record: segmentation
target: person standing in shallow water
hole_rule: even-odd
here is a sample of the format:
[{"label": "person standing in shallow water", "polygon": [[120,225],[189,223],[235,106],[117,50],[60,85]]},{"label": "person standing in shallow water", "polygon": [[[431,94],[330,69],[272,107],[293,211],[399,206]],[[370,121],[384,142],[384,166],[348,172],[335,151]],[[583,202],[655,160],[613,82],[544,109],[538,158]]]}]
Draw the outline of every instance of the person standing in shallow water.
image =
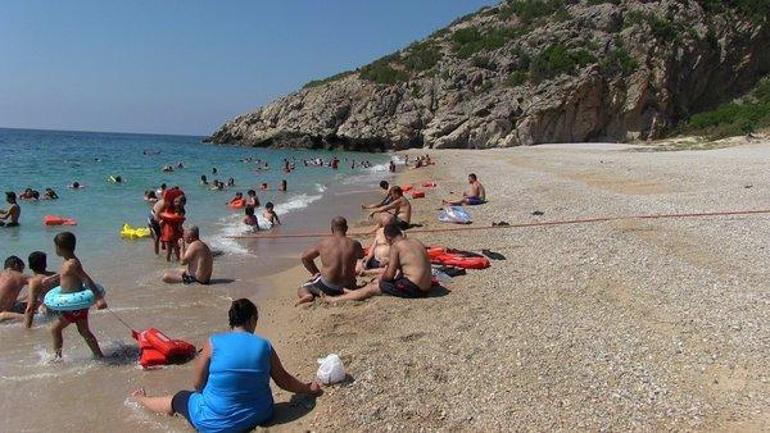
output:
[{"label": "person standing in shallow water", "polygon": [[232,302],[228,315],[231,331],[212,335],[204,345],[196,364],[193,379],[193,391],[180,391],[173,395],[150,397],[143,388],[136,389],[130,396],[150,411],[171,416],[177,414],[183,416],[198,432],[234,432],[249,431],[271,420],[274,410],[274,402],[270,385],[270,378],[281,388],[292,393],[320,396],[323,392],[320,384],[314,381],[303,383],[285,370],[277,353],[269,341],[255,334],[258,317],[257,307],[247,299],[239,299]]},{"label": "person standing in shallow water", "polygon": [[6,200],[10,207],[5,210],[0,210],[0,226],[11,227],[18,226],[21,213],[21,207],[18,205],[15,192],[10,191],[6,193]]}]

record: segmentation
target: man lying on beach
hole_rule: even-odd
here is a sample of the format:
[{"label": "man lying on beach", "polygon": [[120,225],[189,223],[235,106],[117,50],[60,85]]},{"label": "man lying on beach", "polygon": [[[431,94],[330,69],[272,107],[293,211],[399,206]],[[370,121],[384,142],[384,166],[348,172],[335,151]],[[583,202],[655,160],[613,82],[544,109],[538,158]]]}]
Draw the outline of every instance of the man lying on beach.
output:
[{"label": "man lying on beach", "polygon": [[14,320],[23,318],[27,306],[25,302],[19,300],[19,295],[23,287],[28,284],[29,277],[23,274],[24,268],[24,263],[18,256],[9,256],[5,261],[3,270],[0,274],[0,321]]},{"label": "man lying on beach", "polygon": [[376,214],[386,212],[394,214],[396,218],[395,223],[401,230],[405,230],[411,227],[411,216],[412,210],[411,203],[404,197],[402,189],[398,186],[390,188],[390,193],[391,203],[375,208],[370,214],[370,218]]},{"label": "man lying on beach", "polygon": [[[360,243],[351,239],[346,236],[348,226],[345,218],[338,216],[331,220],[332,235],[305,252],[302,257],[302,263],[313,277],[298,289],[298,295],[299,299],[295,305],[314,301],[315,296],[330,295],[342,295],[344,289],[356,289],[356,262],[363,257],[363,249]],[[314,260],[320,256],[322,265],[321,271],[316,265]]]},{"label": "man lying on beach", "polygon": [[0,227],[4,226],[7,227],[14,227],[19,225],[19,220],[21,212],[21,207],[18,205],[15,192],[10,191],[6,193],[6,200],[11,206],[6,210],[0,210]]},{"label": "man lying on beach", "polygon": [[379,275],[384,271],[387,264],[390,250],[390,246],[385,237],[384,232],[384,227],[395,223],[395,217],[389,213],[385,213],[380,216],[379,223],[375,232],[375,236],[371,246],[369,248],[368,252],[363,259],[359,261],[356,272],[360,275]]},{"label": "man lying on beach", "polygon": [[381,206],[384,206],[390,203],[391,201],[390,187],[388,182],[383,180],[379,184],[380,188],[384,191],[384,196],[382,200],[378,203],[372,204],[361,204],[362,209],[369,210],[374,209]]},{"label": "man lying on beach", "polygon": [[416,298],[425,297],[432,288],[432,275],[430,262],[425,247],[421,242],[414,239],[406,239],[402,231],[395,224],[389,224],[384,229],[384,235],[390,246],[390,250],[387,268],[379,279],[358,290],[345,290],[343,295],[323,298],[325,302],[335,302],[349,300],[359,301],[374,296],[383,294],[405,298]]},{"label": "man lying on beach", "polygon": [[213,270],[213,255],[208,245],[199,239],[199,228],[196,226],[192,226],[184,231],[184,242],[182,248],[182,254],[181,263],[188,266],[182,269],[167,271],[162,278],[163,282],[170,284],[176,284],[181,283],[188,284],[197,283],[205,285],[209,284]]},{"label": "man lying on beach", "polygon": [[483,204],[486,200],[485,188],[478,180],[476,174],[472,173],[468,175],[469,188],[463,193],[463,197],[461,200],[453,201],[441,200],[445,204],[458,206],[461,205],[478,205]]}]

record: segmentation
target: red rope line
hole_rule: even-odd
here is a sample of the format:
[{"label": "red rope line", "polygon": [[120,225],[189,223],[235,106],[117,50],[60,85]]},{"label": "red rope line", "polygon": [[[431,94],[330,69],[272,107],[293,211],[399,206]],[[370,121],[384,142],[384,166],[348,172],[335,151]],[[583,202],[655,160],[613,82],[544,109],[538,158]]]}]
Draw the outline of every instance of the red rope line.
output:
[{"label": "red rope line", "polygon": [[[625,220],[696,218],[720,216],[732,216],[766,214],[770,214],[770,209],[765,210],[755,210],[712,212],[669,214],[658,214],[606,217],[599,217],[579,219],[546,221],[542,222],[520,223],[501,226],[469,226],[458,228],[410,229],[408,234],[459,232],[485,230],[542,227],[605,222]],[[273,239],[296,238],[312,238],[329,236],[329,233],[290,233],[288,234],[254,235],[228,236],[231,239]],[[371,232],[356,232],[348,234],[354,237],[367,235]]]}]

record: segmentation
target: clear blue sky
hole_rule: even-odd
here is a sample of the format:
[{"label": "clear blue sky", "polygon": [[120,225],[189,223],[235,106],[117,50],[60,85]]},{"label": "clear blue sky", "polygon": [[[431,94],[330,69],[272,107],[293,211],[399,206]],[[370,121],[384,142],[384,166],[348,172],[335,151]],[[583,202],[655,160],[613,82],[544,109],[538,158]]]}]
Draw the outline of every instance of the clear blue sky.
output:
[{"label": "clear blue sky", "polygon": [[497,4],[496,0],[97,0],[0,0],[0,127],[60,129],[206,135],[228,119],[292,91],[308,81],[358,67],[432,33],[455,18],[488,5]]}]

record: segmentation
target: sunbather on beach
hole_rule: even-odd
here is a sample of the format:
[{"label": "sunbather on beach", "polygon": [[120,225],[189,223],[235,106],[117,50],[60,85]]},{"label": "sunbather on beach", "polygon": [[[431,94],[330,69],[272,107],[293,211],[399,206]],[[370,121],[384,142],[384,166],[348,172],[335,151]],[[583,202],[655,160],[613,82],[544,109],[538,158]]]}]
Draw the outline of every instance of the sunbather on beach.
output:
[{"label": "sunbather on beach", "polygon": [[478,180],[476,174],[472,173],[468,175],[469,188],[463,193],[463,199],[452,201],[443,200],[443,204],[456,205],[478,205],[483,204],[486,200],[485,188]]},{"label": "sunbather on beach", "polygon": [[360,275],[366,275],[379,274],[384,271],[388,261],[390,246],[384,235],[384,227],[395,222],[395,216],[385,213],[380,216],[378,227],[375,232],[375,236],[373,242],[364,258],[360,260],[357,266],[357,273]]},{"label": "sunbather on beach", "polygon": [[[316,296],[329,295],[340,295],[344,293],[342,289],[356,289],[356,261],[364,256],[362,247],[360,243],[351,239],[346,236],[348,226],[345,218],[338,216],[331,220],[332,235],[305,252],[302,257],[302,263],[313,277],[298,289],[298,300],[296,305],[313,301]],[[319,271],[315,261],[320,255],[322,266]]]},{"label": "sunbather on beach", "polygon": [[29,277],[23,274],[24,268],[24,264],[22,260],[16,256],[9,256],[5,261],[3,271],[0,272],[0,322],[10,320],[20,319],[24,317],[24,312],[27,306],[26,303],[18,299],[22,288],[28,283]]},{"label": "sunbather on beach", "polygon": [[21,207],[18,205],[15,192],[10,191],[6,193],[6,200],[10,207],[5,210],[0,210],[0,226],[11,227],[18,226],[21,212]]},{"label": "sunbather on beach", "polygon": [[206,285],[210,283],[210,279],[213,271],[213,255],[208,245],[200,240],[199,228],[196,226],[192,226],[184,231],[184,241],[181,262],[186,268],[168,271],[162,277],[163,282],[171,284],[176,284],[181,283],[188,284],[197,283]]},{"label": "sunbather on beach", "polygon": [[411,203],[404,197],[402,189],[398,186],[390,188],[390,195],[391,201],[389,204],[377,207],[370,213],[370,217],[372,217],[376,214],[385,212],[392,213],[396,218],[395,223],[401,230],[405,230],[411,227],[411,216],[412,210]]},{"label": "sunbather on beach", "polygon": [[418,298],[426,296],[432,287],[432,276],[430,262],[424,245],[418,240],[405,238],[403,233],[394,223],[384,227],[384,235],[390,246],[390,250],[387,268],[379,279],[358,290],[344,290],[344,295],[324,297],[325,302],[335,302],[347,300],[362,300],[374,296],[383,294],[405,298]]}]

